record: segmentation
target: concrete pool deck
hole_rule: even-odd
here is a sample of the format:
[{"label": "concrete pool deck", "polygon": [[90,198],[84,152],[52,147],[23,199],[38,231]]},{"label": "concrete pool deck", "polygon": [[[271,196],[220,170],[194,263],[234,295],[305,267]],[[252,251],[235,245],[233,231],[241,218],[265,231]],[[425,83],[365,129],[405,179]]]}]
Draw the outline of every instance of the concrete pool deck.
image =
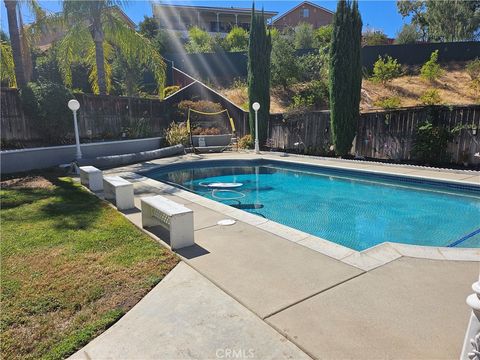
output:
[{"label": "concrete pool deck", "polygon": [[[136,171],[172,163],[205,159],[258,158],[257,154],[227,153],[201,156],[185,156],[158,160],[104,172],[123,176],[134,183],[136,210],[125,212],[125,216],[139,227],[140,223],[139,201],[142,196],[161,194],[194,210],[195,246],[177,252],[196,275],[189,275],[208,290],[203,291],[179,282],[174,286],[159,285],[137,305],[144,309],[150,308],[147,331],[141,329],[144,323],[136,319],[142,312],[134,312],[135,308],[110,329],[87,346],[87,356],[77,358],[214,358],[217,346],[246,349],[255,347],[254,358],[302,358],[307,355],[314,358],[402,359],[450,359],[459,357],[470,313],[465,299],[479,273],[480,250],[434,248],[389,244],[372,248],[368,254],[363,254],[261,218],[135,174]],[[272,153],[261,157],[391,173],[453,181],[466,184],[480,184],[480,174],[473,172],[447,171],[359,162],[291,156],[285,158]],[[212,301],[222,314],[223,305],[239,311],[231,319],[217,318],[212,312],[192,301],[191,297],[203,304],[208,297],[217,298],[217,290],[222,293],[222,301]],[[176,306],[168,308],[156,305],[142,305],[156,297]],[[217,220],[235,217],[237,224],[225,227],[217,225]],[[167,344],[178,352],[162,352],[158,344]],[[217,335],[212,329],[227,334],[218,342],[212,341]],[[150,235],[164,244],[169,245],[156,235],[155,229],[151,229]],[[171,272],[170,284],[175,283],[178,271]],[[175,287],[187,287],[182,296],[174,295],[180,290]],[[115,351],[115,343],[122,349],[133,349],[122,353]],[[128,336],[117,328],[131,329]],[[242,341],[253,337],[257,342]],[[178,277],[186,276],[183,270]],[[277,348],[287,349],[276,353]]]}]

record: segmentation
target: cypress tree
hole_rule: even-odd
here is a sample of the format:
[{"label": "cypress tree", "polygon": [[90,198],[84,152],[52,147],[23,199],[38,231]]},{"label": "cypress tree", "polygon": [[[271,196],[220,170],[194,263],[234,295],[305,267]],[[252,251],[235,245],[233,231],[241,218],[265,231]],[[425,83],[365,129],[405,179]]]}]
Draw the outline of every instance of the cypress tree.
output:
[{"label": "cypress tree", "polygon": [[362,23],[357,1],[339,0],[334,18],[333,26],[332,43],[330,51],[330,76],[329,80],[330,100],[330,116],[333,141],[337,155],[346,156],[349,152],[356,133],[357,123],[359,116],[359,109],[362,77],[361,72],[361,35]]},{"label": "cypress tree", "polygon": [[271,48],[272,48],[270,31],[267,32],[263,9],[261,14],[257,14],[253,4],[252,11],[249,41],[248,64],[248,79],[249,113],[249,122],[250,132],[254,137],[255,125],[255,113],[252,108],[252,104],[257,101],[260,105],[260,109],[258,112],[258,127],[260,144],[264,144],[267,136],[267,130],[270,108],[270,70]]}]

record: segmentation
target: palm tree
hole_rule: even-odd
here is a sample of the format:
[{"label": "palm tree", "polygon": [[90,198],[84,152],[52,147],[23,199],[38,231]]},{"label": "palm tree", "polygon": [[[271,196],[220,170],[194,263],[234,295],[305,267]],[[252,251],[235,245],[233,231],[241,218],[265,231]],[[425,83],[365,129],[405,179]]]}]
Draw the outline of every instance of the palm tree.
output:
[{"label": "palm tree", "polygon": [[19,87],[23,87],[26,83],[23,63],[23,59],[21,47],[20,33],[19,31],[17,15],[17,10],[18,0],[5,0],[5,7],[6,5],[8,23],[12,54],[13,58],[16,82]]},{"label": "palm tree", "polygon": [[36,21],[46,16],[45,13],[38,4],[36,0],[5,0],[10,38],[17,86],[22,88],[26,83],[31,73],[31,61],[30,46],[31,38],[24,29],[19,6],[21,4],[25,4],[35,17]]},{"label": "palm tree", "polygon": [[[140,64],[151,69],[154,73],[161,95],[165,80],[165,64],[160,55],[149,41],[126,24],[119,16],[116,7],[121,5],[122,1],[108,0],[87,1],[65,0],[63,4],[63,16],[61,20],[66,31],[64,38],[60,41],[58,49],[58,59],[60,71],[67,86],[72,86],[72,75],[71,68],[72,64],[79,63],[85,64],[90,70],[89,80],[95,93],[107,94],[111,85],[111,62],[115,47],[129,64]],[[52,24],[60,20],[54,16],[50,18]]]}]

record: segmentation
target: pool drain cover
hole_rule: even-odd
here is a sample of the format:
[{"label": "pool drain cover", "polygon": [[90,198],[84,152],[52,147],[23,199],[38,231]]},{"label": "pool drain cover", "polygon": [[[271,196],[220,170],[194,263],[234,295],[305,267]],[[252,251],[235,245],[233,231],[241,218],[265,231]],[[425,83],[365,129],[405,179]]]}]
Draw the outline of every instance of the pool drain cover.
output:
[{"label": "pool drain cover", "polygon": [[232,225],[236,223],[236,221],[232,219],[224,219],[219,221],[218,220],[217,225],[224,226],[228,226]]}]

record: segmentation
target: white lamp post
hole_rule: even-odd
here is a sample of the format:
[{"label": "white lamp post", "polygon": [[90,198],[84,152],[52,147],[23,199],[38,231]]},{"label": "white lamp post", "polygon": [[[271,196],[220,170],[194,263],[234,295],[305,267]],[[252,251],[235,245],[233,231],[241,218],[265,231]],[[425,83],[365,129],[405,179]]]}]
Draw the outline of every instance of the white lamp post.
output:
[{"label": "white lamp post", "polygon": [[259,149],[258,130],[258,110],[260,109],[260,105],[258,102],[254,102],[252,105],[252,107],[255,112],[255,153],[259,154]]},{"label": "white lamp post", "polygon": [[74,126],[76,145],[76,159],[78,160],[82,158],[82,154],[81,152],[79,134],[77,120],[77,115],[76,117],[77,112],[80,107],[80,106],[79,102],[75,99],[73,99],[68,102],[68,106],[71,111],[73,112],[74,120]]}]

